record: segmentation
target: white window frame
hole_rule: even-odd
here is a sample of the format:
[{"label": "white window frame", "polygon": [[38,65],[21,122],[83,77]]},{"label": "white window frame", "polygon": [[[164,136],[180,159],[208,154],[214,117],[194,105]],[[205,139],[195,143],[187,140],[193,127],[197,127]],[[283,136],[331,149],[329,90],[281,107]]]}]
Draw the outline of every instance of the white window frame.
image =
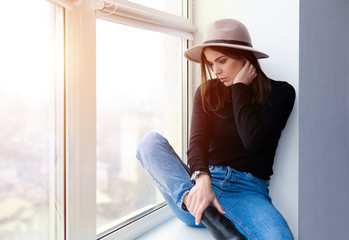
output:
[{"label": "white window frame", "polygon": [[65,11],[65,31],[66,81],[66,217],[66,240],[74,240],[78,239],[91,240],[96,240],[96,36],[96,24],[94,12],[91,10],[90,1],[82,1],[79,5]]},{"label": "white window frame", "polygon": [[[192,40],[193,38],[192,33],[197,32],[197,27],[193,25],[189,19],[155,9],[145,6],[126,0],[95,0],[96,4],[95,5],[97,9],[96,14],[97,18],[119,23],[135,27],[143,28],[143,29],[161,32],[173,35]],[[186,16],[187,14],[183,15]]]},{"label": "white window frame", "polygon": [[[78,239],[93,240],[97,239],[96,232],[96,27],[95,0],[83,0],[77,5],[65,10],[65,52],[66,60],[65,64],[66,98],[66,191],[65,240],[74,240]],[[107,236],[97,238],[102,240],[121,239],[133,239],[143,234],[173,216],[168,207],[164,206],[157,210],[146,215],[122,228],[111,233]],[[182,105],[183,111],[183,160],[186,161],[186,152],[188,141],[188,134],[189,114],[188,99],[192,97],[191,89],[192,81],[189,77],[188,62],[183,60],[183,101]],[[187,6],[184,10],[184,16],[188,16],[191,11],[191,0],[187,0]],[[186,47],[191,43],[187,42],[182,46]]]}]

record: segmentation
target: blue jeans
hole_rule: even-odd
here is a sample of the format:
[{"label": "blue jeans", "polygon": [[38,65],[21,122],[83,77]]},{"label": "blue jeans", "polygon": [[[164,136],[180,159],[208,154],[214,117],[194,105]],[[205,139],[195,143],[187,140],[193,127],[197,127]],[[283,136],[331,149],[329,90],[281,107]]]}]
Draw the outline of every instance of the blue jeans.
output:
[{"label": "blue jeans", "polygon": [[[237,171],[230,167],[224,166],[209,166],[212,178],[212,188],[226,215],[235,225],[240,232],[248,239],[269,240],[279,240],[294,239],[285,219],[273,205],[269,193],[269,182],[265,180],[255,177],[249,173],[241,172]],[[164,137],[157,133],[149,133],[140,141],[137,152],[137,156],[143,167],[148,173],[156,184],[170,208],[179,219],[190,226],[195,226],[195,218],[188,212],[183,204],[183,198],[190,190],[194,185],[190,180],[189,169],[182,161]],[[198,227],[204,227],[201,223]]]}]

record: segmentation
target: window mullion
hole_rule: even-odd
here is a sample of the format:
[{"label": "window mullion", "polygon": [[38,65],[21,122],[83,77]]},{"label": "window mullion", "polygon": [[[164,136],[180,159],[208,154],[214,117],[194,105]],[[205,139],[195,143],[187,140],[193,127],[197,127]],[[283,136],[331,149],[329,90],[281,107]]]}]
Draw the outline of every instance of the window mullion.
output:
[{"label": "window mullion", "polygon": [[52,61],[53,63],[51,67],[52,77],[50,97],[51,95],[49,110],[50,108],[50,131],[54,132],[55,140],[50,145],[50,158],[50,170],[53,174],[50,174],[50,193],[49,191],[50,199],[50,240],[64,240],[64,148],[62,147],[64,144],[64,76],[64,11],[60,6],[52,10],[54,14],[51,15],[53,21],[55,25],[55,32],[52,37],[51,51]]},{"label": "window mullion", "polygon": [[88,240],[96,239],[96,43],[95,36],[96,32],[95,21],[95,14],[90,5],[91,1],[81,1],[81,4],[66,12],[65,18],[66,22],[66,113],[66,160],[67,158],[66,170],[66,240],[72,240],[81,239]]}]

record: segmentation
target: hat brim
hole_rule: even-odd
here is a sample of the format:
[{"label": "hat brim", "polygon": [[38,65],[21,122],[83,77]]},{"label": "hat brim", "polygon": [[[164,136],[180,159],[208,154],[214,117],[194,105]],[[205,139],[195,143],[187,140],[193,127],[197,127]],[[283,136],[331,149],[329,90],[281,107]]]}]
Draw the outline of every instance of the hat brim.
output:
[{"label": "hat brim", "polygon": [[220,43],[212,43],[208,44],[203,44],[195,46],[189,49],[184,52],[184,56],[189,60],[198,63],[200,63],[201,56],[202,52],[205,47],[218,46],[219,46],[238,49],[253,52],[257,59],[267,58],[270,57],[266,54],[256,50],[251,47],[234,44]]}]

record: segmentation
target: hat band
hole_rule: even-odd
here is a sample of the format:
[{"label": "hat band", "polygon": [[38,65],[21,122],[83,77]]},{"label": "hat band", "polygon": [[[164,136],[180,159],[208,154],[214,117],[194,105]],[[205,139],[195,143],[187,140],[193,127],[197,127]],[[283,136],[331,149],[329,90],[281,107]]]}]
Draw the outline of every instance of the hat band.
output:
[{"label": "hat band", "polygon": [[246,46],[252,47],[252,45],[250,43],[242,41],[232,40],[210,40],[203,42],[203,44],[216,43],[221,43],[234,44]]}]

